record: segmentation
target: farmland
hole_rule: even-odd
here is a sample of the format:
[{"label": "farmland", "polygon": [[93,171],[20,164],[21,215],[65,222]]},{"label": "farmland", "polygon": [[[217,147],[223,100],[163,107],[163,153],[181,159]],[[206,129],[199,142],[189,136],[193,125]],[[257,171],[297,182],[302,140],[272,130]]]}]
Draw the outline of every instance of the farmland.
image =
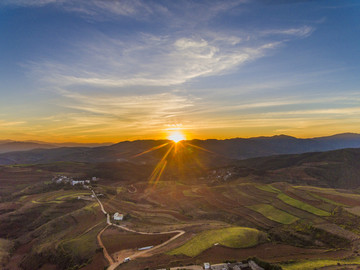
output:
[{"label": "farmland", "polygon": [[258,230],[249,228],[241,227],[233,227],[216,230],[212,230],[203,232],[193,238],[188,242],[184,245],[170,252],[171,255],[182,254],[192,257],[194,257],[215,244],[220,244],[227,247],[238,248],[244,248],[253,246],[258,244],[266,239],[266,234],[262,233]]},{"label": "farmland", "polygon": [[[245,259],[253,255],[265,260],[282,264],[284,269],[297,269],[294,267],[304,267],[306,258],[316,261],[317,265],[327,262],[344,262],[356,254],[360,248],[357,244],[358,205],[360,201],[360,194],[346,190],[295,185],[285,182],[262,183],[251,179],[238,178],[226,183],[220,182],[209,183],[193,175],[179,179],[173,179],[172,174],[166,174],[156,187],[151,186],[146,180],[117,180],[113,178],[103,178],[92,187],[95,193],[103,195],[99,197],[105,209],[111,216],[116,212],[124,214],[125,220],[113,222],[134,231],[130,232],[112,225],[106,228],[106,219],[97,201],[89,195],[93,193],[87,188],[53,185],[49,179],[60,170],[72,177],[79,177],[88,173],[89,168],[98,168],[94,165],[85,166],[74,162],[73,166],[80,166],[75,175],[70,163],[66,163],[62,169],[61,164],[51,165],[3,167],[0,171],[2,175],[2,191],[7,190],[0,205],[0,230],[3,238],[10,238],[12,243],[17,243],[13,249],[11,245],[3,249],[3,264],[10,268],[20,264],[25,269],[31,269],[45,265],[59,269],[74,267],[95,270],[110,265],[97,240],[99,233],[104,230],[100,237],[105,248],[113,260],[140,253],[136,249],[146,246],[157,246],[171,239],[175,234],[151,234],[153,233],[183,230],[183,235],[158,249],[150,250],[128,264],[119,266],[119,269],[143,269],[147,266],[157,266],[152,258],[165,267],[173,265],[195,263],[200,260],[215,263],[233,259]],[[13,180],[20,189],[13,188]],[[136,232],[146,232],[151,233],[146,235]],[[33,173],[36,177],[27,177]],[[354,243],[347,239],[355,239]]]},{"label": "farmland", "polygon": [[265,216],[267,218],[283,224],[290,224],[298,220],[298,218],[290,214],[280,210],[270,205],[264,204],[258,204],[260,205],[255,205],[249,206],[247,207],[258,212]]}]

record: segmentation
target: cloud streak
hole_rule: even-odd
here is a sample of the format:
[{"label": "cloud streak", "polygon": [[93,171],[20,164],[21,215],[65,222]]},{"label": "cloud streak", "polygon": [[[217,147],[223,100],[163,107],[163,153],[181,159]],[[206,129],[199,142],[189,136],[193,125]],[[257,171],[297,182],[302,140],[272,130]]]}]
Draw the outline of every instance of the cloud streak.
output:
[{"label": "cloud streak", "polygon": [[133,40],[126,42],[103,36],[96,38],[102,42],[94,42],[89,45],[84,44],[77,46],[82,48],[79,59],[74,59],[65,64],[52,61],[32,62],[28,64],[33,75],[51,84],[63,87],[68,87],[74,85],[84,85],[98,87],[156,86],[172,86],[181,84],[197,78],[218,75],[233,72],[236,68],[266,55],[268,51],[278,48],[284,41],[280,40],[274,41],[263,41],[256,45],[251,42],[243,42],[241,37],[230,35],[217,37],[216,35],[200,37],[157,36],[146,34],[142,34]]}]

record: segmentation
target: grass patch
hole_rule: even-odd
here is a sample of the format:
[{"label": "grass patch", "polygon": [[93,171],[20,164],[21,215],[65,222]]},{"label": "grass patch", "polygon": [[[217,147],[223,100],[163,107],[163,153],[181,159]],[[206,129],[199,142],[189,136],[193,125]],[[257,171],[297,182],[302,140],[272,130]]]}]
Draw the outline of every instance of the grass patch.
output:
[{"label": "grass patch", "polygon": [[284,224],[290,224],[298,220],[298,218],[290,214],[276,208],[271,205],[265,204],[257,204],[259,205],[246,206],[249,208],[261,214],[267,218],[276,222]]},{"label": "grass patch", "polygon": [[36,204],[49,203],[60,203],[64,202],[65,199],[73,198],[77,198],[79,196],[87,195],[91,195],[91,193],[89,192],[69,191],[62,191],[58,192],[59,191],[56,192],[45,194],[39,198],[35,200],[32,200],[32,203]]},{"label": "grass patch", "polygon": [[87,193],[83,192],[81,193],[79,193],[69,194],[57,197],[55,200],[62,200],[66,198],[75,198],[79,196],[87,195],[91,195],[93,193],[85,192]]},{"label": "grass patch", "polygon": [[231,227],[222,229],[212,230],[202,232],[180,247],[173,250],[169,253],[170,255],[183,254],[188,256],[193,257],[199,254],[212,246],[216,243],[218,243],[224,246],[234,248],[242,248],[249,247],[257,245],[261,241],[266,239],[266,234],[258,230],[252,228],[240,227]]},{"label": "grass patch", "polygon": [[330,213],[312,206],[308,204],[295,199],[286,195],[282,193],[278,194],[277,197],[285,203],[292,206],[311,213],[320,216],[328,216],[332,215]]},{"label": "grass patch", "polygon": [[97,240],[96,236],[98,232],[98,230],[92,230],[87,233],[75,238],[68,240],[63,241],[61,244],[61,248],[70,254],[74,257],[83,258],[90,258],[94,253],[97,247]]},{"label": "grass patch", "polygon": [[314,269],[318,269],[322,267],[337,265],[339,263],[342,265],[356,264],[360,264],[360,257],[353,257],[355,258],[345,259],[335,260],[329,259],[309,260],[300,261],[292,263],[287,264],[283,264],[279,265],[284,269],[282,270],[300,270],[307,269],[309,270]]},{"label": "grass patch", "polygon": [[278,189],[270,185],[255,185],[255,187],[261,190],[273,193],[280,193],[282,192]]}]

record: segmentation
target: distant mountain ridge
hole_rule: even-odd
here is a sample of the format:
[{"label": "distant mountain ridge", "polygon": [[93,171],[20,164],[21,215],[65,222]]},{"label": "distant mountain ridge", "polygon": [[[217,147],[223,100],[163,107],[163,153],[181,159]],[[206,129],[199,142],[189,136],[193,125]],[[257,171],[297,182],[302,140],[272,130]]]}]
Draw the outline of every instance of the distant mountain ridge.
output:
[{"label": "distant mountain ridge", "polygon": [[[220,163],[220,158],[232,160],[237,159],[239,160],[258,157],[287,154],[299,154],[309,152],[321,152],[347,148],[360,148],[360,134],[350,133],[345,133],[331,136],[306,139],[299,139],[294,137],[283,135],[279,135],[270,137],[240,138],[221,140],[212,139],[206,140],[195,140],[187,141],[183,144],[193,151],[203,151],[199,148],[206,149],[203,154],[216,156]],[[0,154],[0,164],[18,164],[43,163],[61,161],[94,162],[106,162],[127,161],[136,163],[143,162],[156,162],[166,151],[166,147],[148,153],[135,158],[133,157],[138,154],[165,143],[170,142],[167,140],[139,140],[135,141],[126,141],[107,146],[91,147],[58,147],[54,149],[53,145],[42,147],[47,149],[35,149],[27,151],[10,152]],[[42,148],[40,143],[36,148]]]},{"label": "distant mountain ridge", "polygon": [[43,149],[49,149],[63,147],[96,147],[108,145],[112,144],[110,143],[74,143],[70,142],[66,143],[51,143],[39,141],[24,141],[4,140],[0,140],[0,153],[3,153],[17,151],[26,151],[40,148]]}]

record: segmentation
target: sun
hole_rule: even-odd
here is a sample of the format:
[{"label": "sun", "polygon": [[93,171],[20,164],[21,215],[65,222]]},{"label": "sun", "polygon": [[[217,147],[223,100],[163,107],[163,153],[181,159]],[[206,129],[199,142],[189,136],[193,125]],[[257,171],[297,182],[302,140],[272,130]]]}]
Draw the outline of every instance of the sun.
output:
[{"label": "sun", "polygon": [[184,134],[183,134],[179,131],[175,131],[171,133],[168,137],[168,139],[173,141],[173,142],[177,143],[181,141],[186,139]]}]

